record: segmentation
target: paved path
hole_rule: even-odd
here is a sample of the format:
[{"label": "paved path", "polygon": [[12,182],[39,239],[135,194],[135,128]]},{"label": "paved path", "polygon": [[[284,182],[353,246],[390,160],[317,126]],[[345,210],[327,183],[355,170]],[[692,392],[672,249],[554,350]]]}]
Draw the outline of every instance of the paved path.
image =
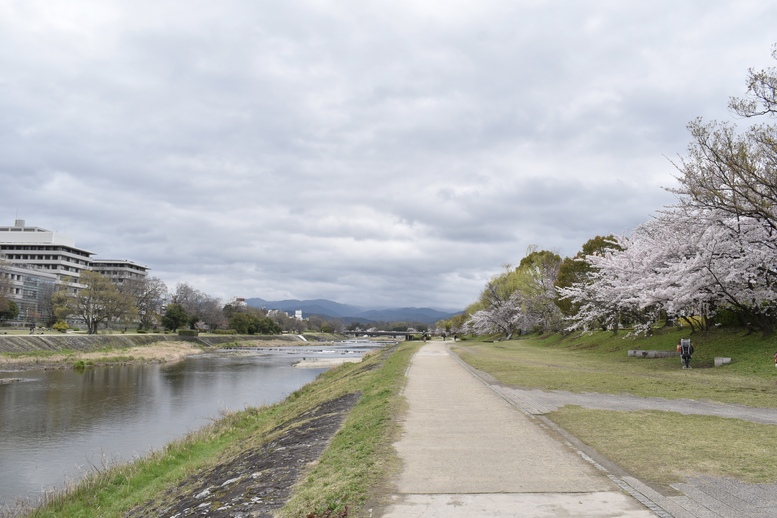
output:
[{"label": "paved path", "polygon": [[526,412],[533,415],[541,415],[555,410],[566,405],[574,405],[594,409],[623,411],[660,410],[690,415],[704,415],[740,419],[763,424],[777,425],[777,409],[746,407],[748,406],[684,399],[644,398],[626,394],[576,393],[565,391],[551,391],[547,392],[537,389],[524,389],[501,385],[483,373],[475,373],[494,390]]},{"label": "paved path", "polygon": [[658,516],[664,518],[708,518],[730,517],[777,518],[777,484],[748,484],[730,479],[710,477],[696,477],[672,486],[674,494],[661,493],[643,483],[560,429],[543,415],[569,403],[588,408],[631,411],[647,409],[733,418],[768,424],[777,424],[777,410],[696,401],[559,391],[526,390],[501,384],[488,375],[470,367],[448,352],[445,342],[430,342],[418,352],[411,363],[405,395],[409,405],[403,436],[395,446],[405,466],[397,482],[398,491],[383,517],[492,517],[618,516],[627,517]]},{"label": "paved path", "polygon": [[[616,466],[609,465],[611,477],[629,488],[631,493],[659,508],[658,515],[680,518],[777,518],[777,484],[749,484],[733,479],[710,477],[696,477],[671,486],[678,494],[661,493],[626,473]],[[543,391],[536,389],[522,389],[503,385],[489,375],[460,362],[466,368],[494,391],[528,414],[536,416],[551,427],[557,428],[553,423],[540,416],[565,405],[576,405],[586,408],[623,411],[658,410],[691,415],[707,415],[745,420],[763,424],[777,425],[777,409],[756,408],[739,405],[685,399],[643,398],[625,394],[574,393],[565,391]],[[566,436],[596,463],[608,464],[607,460],[602,458],[572,437]]]},{"label": "paved path", "polygon": [[436,518],[585,516],[638,518],[656,516],[646,506],[628,494],[610,477],[535,418],[521,412],[483,383],[448,353],[445,343],[439,341],[426,344],[414,357],[410,366],[405,394],[409,406],[404,425],[404,434],[395,446],[404,466],[397,482],[398,492],[383,516],[390,518],[432,517]]}]

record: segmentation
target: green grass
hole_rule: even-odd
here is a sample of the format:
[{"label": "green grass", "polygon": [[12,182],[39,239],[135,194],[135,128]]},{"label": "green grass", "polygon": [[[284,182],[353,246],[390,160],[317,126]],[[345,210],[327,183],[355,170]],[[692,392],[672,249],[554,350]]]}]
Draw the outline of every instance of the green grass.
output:
[{"label": "green grass", "polygon": [[79,353],[78,351],[70,349],[48,350],[39,349],[37,350],[31,350],[20,352],[0,352],[0,357],[5,357],[13,359],[20,358],[29,358],[32,362],[36,359],[45,359],[54,356],[58,356],[62,355],[67,356],[73,356]]},{"label": "green grass", "polygon": [[359,401],[321,458],[300,481],[281,516],[295,517],[348,509],[354,513],[367,501],[381,496],[376,491],[397,466],[391,447],[399,430],[396,417],[402,403],[399,394],[411,356],[420,344],[405,343],[393,351],[383,350],[367,356],[362,363],[344,365],[323,374],[316,380],[290,395],[283,403],[232,413],[206,427],[136,462],[97,471],[64,492],[50,496],[44,504],[31,514],[37,517],[104,517],[121,516],[134,507],[150,501],[165,503],[187,489],[179,487],[183,482],[220,464],[257,449],[282,435],[295,422],[295,418],[327,402],[348,394],[361,394]]},{"label": "green grass", "polygon": [[281,516],[290,517],[307,516],[311,511],[322,517],[327,511],[342,512],[345,506],[349,506],[349,515],[355,514],[370,498],[380,500],[382,483],[399,468],[398,461],[391,445],[398,437],[399,427],[396,417],[401,412],[402,402],[398,395],[405,382],[405,373],[413,353],[420,347],[421,343],[406,343],[387,359],[381,370],[364,373],[362,398],[350,414],[342,428],[314,467],[295,489],[295,493],[281,512]]},{"label": "green grass", "polygon": [[[719,330],[705,334],[689,335],[688,330],[659,330],[654,337],[633,339],[602,332],[581,336],[555,335],[492,343],[469,341],[458,344],[456,350],[464,360],[509,385],[546,390],[568,390],[574,392],[625,393],[646,397],[701,399],[766,408],[777,408],[777,373],[773,358],[777,341],[739,331]],[[616,412],[567,406],[546,415],[574,436],[642,480],[664,486],[694,475],[728,476],[747,482],[774,482],[777,478],[777,430],[774,426],[708,416],[692,416],[660,411]],[[690,371],[681,369],[679,358],[651,359],[627,356],[628,349],[674,350],[678,340],[690,336],[696,350]],[[717,368],[713,367],[715,356],[731,357],[733,363]]]},{"label": "green grass", "polygon": [[[627,356],[628,349],[674,350],[678,340],[689,336],[688,331],[669,330],[646,339],[633,339],[602,332],[578,337],[555,335],[492,343],[460,342],[457,349],[461,357],[472,365],[493,375],[502,382],[512,385],[550,390],[566,390],[577,392],[627,393],[647,397],[706,399],[727,403],[735,403],[758,407],[777,408],[777,373],[773,359],[777,341],[733,331],[715,331],[706,335],[696,334],[691,336],[695,349],[691,370],[682,370],[679,358],[651,359]],[[715,356],[731,357],[733,363],[717,368],[713,368]]]},{"label": "green grass", "polygon": [[774,483],[777,476],[777,444],[774,426],[709,416],[687,415],[658,411],[619,412],[590,410],[568,405],[548,415],[552,420],[620,466],[637,475],[641,480],[658,485],[665,485],[681,481],[686,477],[703,475],[735,478],[750,483]]}]

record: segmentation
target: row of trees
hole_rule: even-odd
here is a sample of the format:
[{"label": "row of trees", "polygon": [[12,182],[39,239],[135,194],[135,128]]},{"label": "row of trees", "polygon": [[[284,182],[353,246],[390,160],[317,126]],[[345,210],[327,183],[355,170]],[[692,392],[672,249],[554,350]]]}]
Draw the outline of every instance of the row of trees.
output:
[{"label": "row of trees", "polygon": [[[276,334],[284,331],[301,332],[309,328],[320,329],[328,324],[323,319],[313,318],[306,321],[290,318],[286,313],[276,312],[269,315],[267,311],[235,303],[223,304],[219,299],[210,296],[185,283],[179,283],[171,294],[164,282],[155,277],[124,280],[120,283],[115,283],[108,277],[94,271],[83,271],[78,280],[82,287],[76,294],[69,290],[63,285],[44,284],[37,292],[37,306],[33,314],[37,324],[66,330],[68,321],[85,325],[89,334],[97,333],[100,328],[133,326],[141,330],[152,330],[161,327],[174,331],[183,328],[203,330],[232,329],[241,334]],[[7,276],[3,274],[4,264],[0,264],[0,320],[14,320],[19,314],[18,308],[10,294],[11,286]]]},{"label": "row of trees", "polygon": [[[304,320],[291,317],[284,312],[255,308],[233,301],[225,304],[186,283],[179,283],[171,294],[163,281],[155,277],[124,280],[120,283],[114,283],[108,277],[92,271],[83,271],[78,281],[83,287],[77,294],[67,291],[64,285],[43,284],[37,291],[37,305],[33,317],[36,323],[49,327],[67,329],[66,321],[83,323],[88,333],[94,334],[101,328],[125,328],[132,326],[142,330],[152,330],[160,327],[174,331],[183,328],[203,330],[232,329],[241,334],[273,334],[283,332],[301,333],[308,330],[333,333],[359,329],[365,325],[354,322],[347,326],[341,320],[312,315]],[[0,263],[0,320],[14,320],[19,314],[18,308],[10,296],[10,283],[3,273],[3,263]],[[371,323],[385,330],[405,331],[412,329],[420,332],[428,329],[427,325],[415,322]]]},{"label": "row of trees", "polygon": [[173,331],[183,328],[204,331],[214,331],[218,329],[232,329],[241,334],[278,334],[285,330],[299,330],[297,321],[292,324],[286,313],[279,313],[276,319],[270,318],[265,310],[249,307],[243,304],[229,303],[225,305],[218,299],[196,289],[186,283],[179,283],[173,293],[169,294],[166,284],[157,278],[150,278],[126,280],[121,284],[115,284],[107,277],[95,272],[87,271],[81,273],[79,281],[84,287],[76,294],[59,291],[55,293],[53,303],[55,308],[54,313],[58,320],[75,317],[86,323],[88,334],[96,333],[100,326],[128,325],[134,322],[140,330],[151,330],[160,327]]},{"label": "row of trees", "polygon": [[[630,236],[597,237],[587,242],[575,258],[562,260],[552,252],[531,250],[516,269],[508,268],[489,282],[477,303],[468,308],[465,328],[477,333],[501,333],[509,337],[518,331],[602,328],[616,330],[628,324],[638,332],[649,332],[659,320],[682,319],[696,329],[723,324],[741,325],[770,335],[777,327],[777,125],[759,123],[740,133],[734,124],[697,119],[688,124],[692,140],[687,155],[676,163],[678,187],[669,190],[677,196],[677,204],[659,211],[658,216],[636,228]],[[747,98],[733,98],[728,105],[735,114],[744,118],[777,115],[777,69],[749,71]],[[777,46],[771,55],[777,60]]]},{"label": "row of trees", "polygon": [[552,252],[532,249],[521,261],[518,267],[505,266],[505,271],[491,280],[481,294],[479,301],[467,310],[471,317],[468,323],[470,330],[478,334],[500,333],[505,335],[508,339],[517,333],[533,330],[559,330],[562,321],[560,308],[554,303],[556,297],[555,284],[561,264],[560,256]]}]

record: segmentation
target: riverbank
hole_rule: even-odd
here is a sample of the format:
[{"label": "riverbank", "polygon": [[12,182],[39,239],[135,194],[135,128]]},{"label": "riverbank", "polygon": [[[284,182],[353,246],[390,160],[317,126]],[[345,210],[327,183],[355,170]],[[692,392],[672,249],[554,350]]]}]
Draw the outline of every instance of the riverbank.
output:
[{"label": "riverbank", "polygon": [[198,336],[184,337],[177,334],[155,333],[98,334],[92,335],[71,333],[65,334],[56,333],[31,335],[17,334],[0,335],[0,353],[21,354],[49,351],[90,351],[110,349],[118,349],[155,344],[159,342],[186,342],[205,347],[217,347],[232,343],[250,343],[267,341],[299,344],[304,343],[308,340],[298,335],[285,334],[281,335],[228,335],[202,334]]},{"label": "riverbank", "polygon": [[304,339],[296,335],[249,336],[237,335],[210,335],[182,338],[177,335],[155,334],[124,334],[120,335],[16,335],[0,336],[0,371],[19,371],[35,369],[57,369],[117,364],[161,363],[179,361],[188,356],[228,345],[236,345],[248,347],[273,347],[308,344]]},{"label": "riverbank", "polygon": [[0,353],[0,371],[21,371],[35,369],[57,369],[115,364],[165,363],[183,360],[188,356],[203,353],[203,348],[188,342],[156,342],[149,345],[107,350],[89,351],[48,352],[44,354],[38,352],[10,354]]},{"label": "riverbank", "polygon": [[282,403],[233,413],[145,458],[129,464],[94,473],[64,493],[50,496],[44,504],[33,512],[33,516],[182,516],[271,516],[329,518],[366,515],[360,513],[382,497],[380,489],[398,467],[391,446],[398,433],[397,415],[401,412],[400,390],[404,383],[404,374],[417,344],[391,345],[366,355],[362,362],[345,364],[320,375],[317,380],[294,392]]}]

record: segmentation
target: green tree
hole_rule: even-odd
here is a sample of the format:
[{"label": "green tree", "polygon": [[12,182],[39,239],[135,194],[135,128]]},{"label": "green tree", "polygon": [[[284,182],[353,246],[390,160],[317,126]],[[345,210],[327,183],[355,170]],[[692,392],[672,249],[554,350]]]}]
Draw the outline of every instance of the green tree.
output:
[{"label": "green tree", "polygon": [[18,317],[19,313],[19,309],[17,303],[11,300],[7,300],[7,302],[3,305],[6,309],[0,311],[0,320],[12,320]]},{"label": "green tree", "polygon": [[282,333],[282,329],[275,321],[270,318],[262,316],[258,319],[257,328],[256,330],[257,334],[278,334]]},{"label": "green tree", "polygon": [[280,334],[282,331],[279,325],[273,320],[260,313],[237,312],[232,315],[229,321],[229,325],[231,329],[235,329],[240,334],[247,334],[251,335],[258,334]]},{"label": "green tree", "polygon": [[522,333],[530,331],[554,331],[560,329],[561,321],[560,311],[554,302],[556,295],[555,284],[561,259],[556,253],[548,251],[539,251],[532,245],[517,268],[513,269],[507,264],[503,273],[492,278],[480,296],[479,305],[468,308],[467,312],[470,316],[468,323],[468,328],[479,334],[496,333],[503,334],[509,339],[516,333]]},{"label": "green tree", "polygon": [[233,313],[229,320],[229,328],[234,330],[241,334],[253,334],[255,333],[257,318],[243,311]]},{"label": "green tree", "polygon": [[185,325],[189,320],[189,316],[180,304],[173,303],[167,305],[164,315],[161,318],[161,323],[164,328],[174,332],[179,328]]},{"label": "green tree", "polygon": [[556,296],[555,285],[562,258],[558,254],[546,250],[538,251],[532,248],[528,254],[522,259],[515,273],[517,280],[517,290],[520,295],[518,299],[521,305],[522,323],[521,327],[524,332],[532,330],[543,331],[558,331],[561,327],[561,314],[555,303]]}]

